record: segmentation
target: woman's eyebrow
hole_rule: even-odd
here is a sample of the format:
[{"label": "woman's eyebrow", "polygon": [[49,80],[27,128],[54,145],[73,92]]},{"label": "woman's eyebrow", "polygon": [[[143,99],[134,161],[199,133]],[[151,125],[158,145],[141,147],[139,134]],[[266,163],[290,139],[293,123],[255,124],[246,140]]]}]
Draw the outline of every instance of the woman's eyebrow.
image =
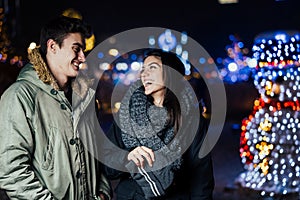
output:
[{"label": "woman's eyebrow", "polygon": [[[158,63],[155,61],[148,63],[147,66],[154,65],[152,64],[160,66],[159,63]],[[143,64],[143,66],[144,66],[144,65]]]}]

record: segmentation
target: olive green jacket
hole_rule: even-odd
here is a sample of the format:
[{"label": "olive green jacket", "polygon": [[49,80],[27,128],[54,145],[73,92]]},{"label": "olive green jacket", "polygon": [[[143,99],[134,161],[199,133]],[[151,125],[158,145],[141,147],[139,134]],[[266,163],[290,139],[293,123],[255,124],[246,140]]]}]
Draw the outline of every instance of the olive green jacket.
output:
[{"label": "olive green jacket", "polygon": [[[36,72],[31,64],[27,64],[20,73],[15,83],[11,85],[1,97],[0,104],[0,188],[5,189],[8,196],[12,199],[36,199],[40,200],[45,199],[62,199],[66,200],[89,199],[97,199],[101,191],[111,198],[111,186],[100,170],[100,163],[93,157],[97,152],[95,149],[97,145],[93,143],[95,131],[94,127],[97,123],[96,114],[92,109],[94,105],[94,90],[88,88],[84,95],[76,95],[79,100],[76,105],[71,106],[63,91],[56,90],[51,86],[42,82],[38,77]],[[90,145],[85,149],[85,145]]]}]

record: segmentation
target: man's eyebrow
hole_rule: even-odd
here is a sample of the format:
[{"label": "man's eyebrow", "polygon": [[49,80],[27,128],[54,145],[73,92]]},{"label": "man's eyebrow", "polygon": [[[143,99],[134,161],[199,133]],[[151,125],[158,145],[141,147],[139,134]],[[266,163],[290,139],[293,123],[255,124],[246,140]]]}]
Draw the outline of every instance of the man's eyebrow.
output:
[{"label": "man's eyebrow", "polygon": [[76,45],[82,48],[83,50],[84,46],[84,45],[78,42],[74,42],[76,43],[73,43],[73,45]]}]

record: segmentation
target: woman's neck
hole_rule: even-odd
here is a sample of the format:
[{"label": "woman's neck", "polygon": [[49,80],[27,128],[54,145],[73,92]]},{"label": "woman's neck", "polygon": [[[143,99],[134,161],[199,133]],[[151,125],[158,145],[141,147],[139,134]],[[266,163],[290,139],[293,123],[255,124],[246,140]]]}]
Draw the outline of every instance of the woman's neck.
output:
[{"label": "woman's neck", "polygon": [[153,97],[153,101],[154,105],[158,106],[159,107],[163,107],[163,105],[165,94],[165,89],[159,91],[157,91],[151,95]]}]

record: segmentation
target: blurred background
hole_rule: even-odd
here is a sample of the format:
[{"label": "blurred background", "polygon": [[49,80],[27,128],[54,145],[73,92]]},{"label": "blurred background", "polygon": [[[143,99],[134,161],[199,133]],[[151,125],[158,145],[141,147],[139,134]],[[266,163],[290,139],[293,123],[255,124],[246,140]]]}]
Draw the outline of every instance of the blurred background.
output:
[{"label": "blurred background", "polygon": [[[41,1],[35,0],[26,1],[18,0],[0,0],[0,96],[8,86],[14,82],[20,69],[27,63],[27,49],[32,43],[39,44],[39,31],[44,23],[55,16],[62,14],[83,19],[93,27],[93,35],[87,43],[92,48],[116,34],[132,29],[144,27],[159,27],[164,29],[158,37],[150,35],[144,38],[150,46],[154,44],[168,50],[175,50],[180,56],[189,60],[185,45],[189,42],[186,38],[191,38],[203,47],[209,56],[196,58],[202,66],[215,65],[217,71],[205,71],[204,75],[195,71],[187,70],[186,75],[189,80],[194,80],[194,86],[209,109],[209,95],[203,91],[202,75],[208,79],[218,77],[224,82],[226,92],[227,104],[226,120],[220,137],[213,150],[213,154],[216,182],[215,199],[298,199],[299,187],[299,147],[298,142],[292,145],[295,149],[289,155],[296,157],[296,164],[291,161],[293,168],[283,174],[293,172],[292,185],[288,185],[280,183],[279,190],[264,186],[257,187],[263,181],[259,179],[256,183],[244,184],[237,180],[241,173],[249,171],[257,166],[264,158],[253,158],[249,160],[249,155],[245,156],[246,148],[255,149],[257,138],[252,138],[247,144],[242,146],[242,139],[251,139],[241,134],[254,129],[260,130],[261,127],[249,127],[245,121],[259,108],[255,107],[258,100],[262,98],[262,92],[259,87],[267,87],[268,75],[257,77],[258,71],[266,66],[297,70],[299,57],[299,38],[298,31],[300,27],[300,1],[294,0],[212,0],[190,1],[129,1],[61,0]],[[109,126],[113,115],[118,109],[118,101],[111,105],[110,98],[116,82],[121,81],[126,88],[135,78],[140,65],[141,59],[136,53],[130,52],[120,55],[117,48],[112,48],[109,52],[98,52],[100,60],[102,55],[108,54],[116,58],[114,63],[105,63],[98,67],[105,71],[100,81],[101,86],[97,95],[100,122],[105,131]],[[296,57],[285,57],[278,63],[274,61],[276,56],[270,61],[264,61],[261,56],[264,49],[260,44],[265,44],[260,37],[262,33],[268,33],[266,38],[275,41],[280,41],[287,44],[290,49],[289,53]],[[292,100],[279,99],[278,102],[288,102],[298,105],[298,88]],[[280,170],[271,171],[272,165],[268,173],[260,166],[261,177],[270,174],[275,174]],[[270,152],[272,147],[263,157],[270,157],[268,161],[276,159]],[[284,35],[286,39],[276,39],[276,33]],[[257,116],[258,124],[267,117]],[[269,80],[274,86],[277,70],[275,76]],[[298,129],[288,136],[299,135]],[[275,49],[283,43],[279,43],[269,48]],[[262,180],[266,183],[274,178],[270,178]],[[259,46],[260,50],[254,49],[255,44]],[[291,110],[298,113],[298,107]],[[263,99],[268,102],[270,95]],[[87,56],[91,49],[87,49]],[[177,36],[174,32],[181,33]],[[291,62],[288,64],[281,61]],[[252,150],[251,155],[256,153]]]}]

